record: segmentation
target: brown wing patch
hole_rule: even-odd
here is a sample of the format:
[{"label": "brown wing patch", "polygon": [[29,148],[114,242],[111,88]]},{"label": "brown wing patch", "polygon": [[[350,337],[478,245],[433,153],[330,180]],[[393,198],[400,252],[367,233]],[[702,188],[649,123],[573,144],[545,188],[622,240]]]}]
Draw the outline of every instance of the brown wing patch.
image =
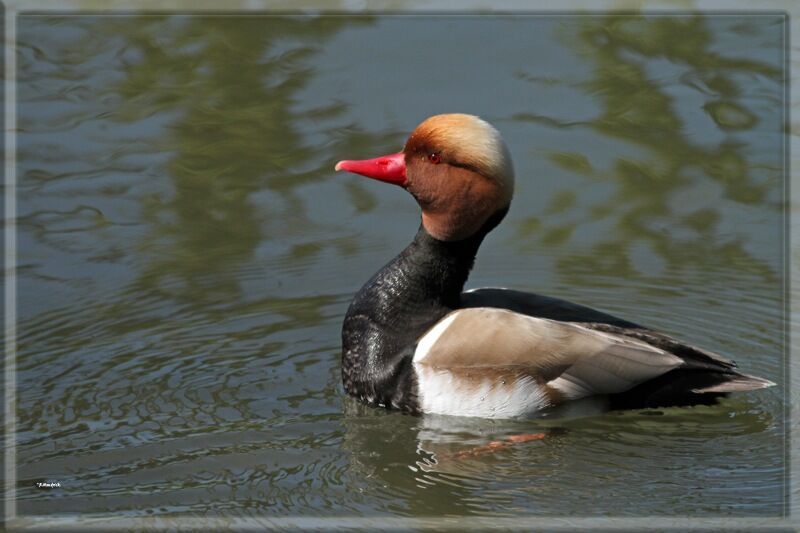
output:
[{"label": "brown wing patch", "polygon": [[607,337],[589,332],[572,324],[531,317],[505,310],[489,308],[474,308],[456,311],[451,323],[419,361],[423,364],[441,368],[467,367],[480,368],[526,368],[550,379],[556,376],[575,363],[578,357],[600,351],[610,343]]},{"label": "brown wing patch", "polygon": [[520,371],[545,384],[561,376],[580,380],[587,392],[607,393],[621,391],[658,376],[682,364],[682,359],[639,340],[588,329],[580,325],[532,317],[501,309],[487,308],[468,308],[452,313],[422,338],[414,358],[414,363],[434,368],[464,371],[494,372],[498,369]]}]

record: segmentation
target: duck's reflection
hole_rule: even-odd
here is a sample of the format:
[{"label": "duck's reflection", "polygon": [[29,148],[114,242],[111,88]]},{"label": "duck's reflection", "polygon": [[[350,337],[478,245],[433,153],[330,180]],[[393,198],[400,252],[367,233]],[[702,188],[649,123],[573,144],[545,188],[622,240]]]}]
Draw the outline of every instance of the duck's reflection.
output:
[{"label": "duck's reflection", "polygon": [[[710,441],[776,430],[776,421],[770,412],[758,408],[759,404],[749,399],[725,398],[718,405],[632,411],[609,411],[603,398],[591,398],[545,413],[540,418],[500,420],[431,415],[417,417],[367,407],[350,398],[343,400],[345,432],[344,445],[352,466],[362,478],[378,482],[380,487],[396,492],[413,491],[440,483],[448,486],[450,496],[463,490],[465,496],[488,481],[496,481],[501,477],[515,478],[519,461],[526,462],[525,474],[530,476],[532,459],[537,463],[540,480],[565,471],[585,470],[594,457],[607,456],[610,462],[622,464],[656,453],[679,453],[684,460],[686,450],[705,448]],[[664,449],[664,441],[671,439],[680,440],[680,447]]]},{"label": "duck's reflection", "polygon": [[464,472],[456,463],[479,457],[483,460],[494,453],[515,446],[522,446],[562,436],[565,432],[562,422],[567,418],[602,412],[605,405],[601,402],[577,402],[568,410],[548,412],[542,417],[532,420],[505,419],[501,420],[441,415],[427,415],[419,417],[370,408],[349,397],[343,400],[346,426],[345,447],[350,454],[352,464],[368,477],[381,476],[380,472],[387,472],[387,465],[404,465],[416,472]]}]

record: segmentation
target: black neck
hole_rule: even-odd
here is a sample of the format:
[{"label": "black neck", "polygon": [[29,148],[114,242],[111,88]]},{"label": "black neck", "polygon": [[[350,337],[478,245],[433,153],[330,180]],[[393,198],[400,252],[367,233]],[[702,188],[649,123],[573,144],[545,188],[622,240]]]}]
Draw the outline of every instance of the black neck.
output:
[{"label": "black neck", "polygon": [[343,381],[347,392],[370,403],[400,406],[414,402],[404,397],[397,398],[398,390],[408,389],[400,386],[400,381],[409,378],[411,358],[418,338],[448,312],[459,307],[460,295],[474,262],[477,251],[484,237],[505,216],[505,209],[490,219],[478,233],[464,240],[452,242],[441,241],[434,238],[421,226],[412,243],[370,279],[356,295],[348,310],[343,327]]}]

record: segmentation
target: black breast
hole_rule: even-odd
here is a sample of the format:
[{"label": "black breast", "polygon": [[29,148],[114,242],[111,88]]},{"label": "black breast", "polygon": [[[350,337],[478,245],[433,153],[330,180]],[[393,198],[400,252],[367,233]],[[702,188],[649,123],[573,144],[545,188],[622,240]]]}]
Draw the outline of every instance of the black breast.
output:
[{"label": "black breast", "polygon": [[[476,252],[488,228],[463,241],[453,242],[440,241],[430,236],[422,226],[412,243],[368,281],[356,295],[347,312],[342,330],[342,374],[344,387],[349,394],[367,403],[417,412],[418,408],[416,383],[412,366],[412,360],[417,341],[424,333],[450,311],[460,306],[460,293],[473,265]],[[493,227],[500,219],[491,221]]]}]

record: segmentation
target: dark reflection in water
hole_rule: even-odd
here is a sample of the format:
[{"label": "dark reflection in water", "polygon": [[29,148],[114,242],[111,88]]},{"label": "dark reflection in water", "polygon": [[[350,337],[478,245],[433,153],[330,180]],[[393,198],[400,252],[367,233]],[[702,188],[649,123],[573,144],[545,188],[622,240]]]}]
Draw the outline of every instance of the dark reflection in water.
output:
[{"label": "dark reflection in water", "polygon": [[[517,194],[507,221],[486,240],[470,285],[502,285],[568,297],[651,325],[735,358],[744,369],[779,382],[783,364],[783,18],[678,16],[420,17],[203,16],[53,17],[22,15],[19,20],[19,508],[22,515],[94,514],[239,516],[674,515],[774,515],[783,511],[783,392],[780,387],[726,400],[716,406],[628,413],[572,412],[529,421],[492,421],[408,416],[365,408],[342,396],[339,373],[340,320],[355,289],[411,239],[419,219],[415,207],[403,191],[331,172],[335,160],[370,156],[398,149],[409,131],[429,114],[452,111],[477,113],[499,125],[511,148],[518,176]],[[540,433],[544,438],[471,455],[513,435]],[[44,492],[33,487],[40,480],[60,481],[62,488]]]}]

